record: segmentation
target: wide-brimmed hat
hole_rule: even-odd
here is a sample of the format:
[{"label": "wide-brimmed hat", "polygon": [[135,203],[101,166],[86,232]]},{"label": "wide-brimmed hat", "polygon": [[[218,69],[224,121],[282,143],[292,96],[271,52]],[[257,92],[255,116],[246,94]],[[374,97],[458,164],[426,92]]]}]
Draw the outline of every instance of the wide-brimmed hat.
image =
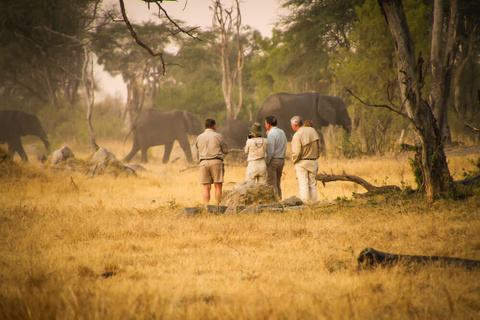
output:
[{"label": "wide-brimmed hat", "polygon": [[250,131],[251,132],[257,135],[262,135],[262,132],[260,123],[256,122],[254,123],[253,123],[251,127],[248,128]]}]

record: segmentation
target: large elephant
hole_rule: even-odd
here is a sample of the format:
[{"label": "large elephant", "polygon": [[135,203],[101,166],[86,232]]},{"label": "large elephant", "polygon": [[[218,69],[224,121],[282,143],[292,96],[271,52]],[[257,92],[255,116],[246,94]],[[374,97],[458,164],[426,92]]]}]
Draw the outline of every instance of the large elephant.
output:
[{"label": "large elephant", "polygon": [[33,135],[40,138],[48,152],[50,144],[46,133],[37,116],[17,110],[0,110],[0,142],[4,143],[4,142],[8,143],[8,151],[13,157],[16,151],[24,162],[28,162],[28,157],[23,147],[21,140],[21,136]]},{"label": "large elephant", "polygon": [[245,120],[228,120],[221,124],[217,130],[217,131],[223,135],[224,139],[228,146],[232,149],[240,149],[244,147],[246,142],[246,136],[250,133],[248,128],[252,126],[253,121]]},{"label": "large elephant", "polygon": [[346,107],[342,99],[337,97],[322,95],[316,92],[308,92],[299,94],[277,93],[270,96],[264,101],[259,110],[256,117],[257,121],[264,125],[264,121],[266,116],[272,115],[276,117],[278,127],[284,130],[289,141],[293,135],[293,130],[291,129],[290,120],[292,117],[297,115],[301,117],[305,120],[311,120],[317,129],[323,126],[334,125],[341,125],[349,134],[351,130],[351,120]]},{"label": "large elephant", "polygon": [[169,159],[175,139],[178,141],[186,156],[189,162],[193,161],[187,134],[198,135],[204,130],[201,121],[195,116],[187,111],[178,110],[163,112],[152,109],[148,109],[140,112],[133,124],[130,132],[133,132],[133,145],[131,151],[123,160],[128,163],[140,149],[141,153],[141,161],[147,163],[147,151],[149,147],[161,145],[165,145],[165,150],[163,159],[163,163],[167,163]]}]

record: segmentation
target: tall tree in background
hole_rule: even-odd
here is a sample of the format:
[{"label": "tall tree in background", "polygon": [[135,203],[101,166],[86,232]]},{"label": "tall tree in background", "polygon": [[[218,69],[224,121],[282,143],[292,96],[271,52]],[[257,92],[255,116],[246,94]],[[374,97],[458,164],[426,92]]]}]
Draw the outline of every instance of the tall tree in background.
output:
[{"label": "tall tree in background", "polygon": [[[397,78],[395,52],[392,38],[377,0],[367,0],[360,6],[355,7],[357,18],[352,31],[348,37],[351,47],[340,47],[337,53],[330,58],[329,67],[337,83],[355,92],[360,92],[362,96],[368,97],[370,101],[391,101],[400,106],[399,87]],[[349,112],[351,116],[353,130],[352,141],[356,141],[357,147],[361,149],[362,153],[371,154],[377,154],[393,148],[400,132],[408,126],[408,122],[385,109],[366,108],[355,99],[349,98],[350,102]],[[426,30],[431,9],[420,0],[405,0],[404,4],[406,17],[410,24],[411,35],[416,45],[416,51],[430,52],[430,39]]]},{"label": "tall tree in background", "polygon": [[[220,0],[213,0],[214,22],[220,35],[221,57],[221,63],[223,75],[222,80],[222,87],[227,113],[227,119],[236,119],[242,107],[243,95],[243,84],[242,80],[245,57],[243,45],[243,40],[240,31],[242,27],[240,5],[240,0],[235,0],[235,8],[224,9]],[[236,48],[237,58],[235,66],[231,66],[230,59],[233,39],[236,39]],[[234,98],[235,88],[238,92],[236,102]],[[236,15],[234,16],[234,11],[235,9]]]},{"label": "tall tree in background", "polygon": [[[123,114],[128,128],[137,115],[142,109],[146,101],[149,107],[153,107],[153,96],[158,90],[160,82],[160,78],[163,73],[163,62],[159,59],[150,55],[137,45],[128,32],[123,24],[115,23],[110,25],[103,29],[98,31],[94,39],[94,51],[98,58],[98,63],[103,66],[106,71],[113,76],[120,74],[127,85],[127,99]],[[166,58],[171,56],[167,53],[163,52],[168,45],[172,43],[173,39],[165,21],[158,25],[151,23],[147,23],[143,25],[133,25],[139,36],[150,45],[153,50],[161,51]]]},{"label": "tall tree in background", "polygon": [[[454,188],[453,181],[449,171],[444,150],[444,139],[432,112],[436,106],[430,106],[422,96],[421,90],[424,83],[423,57],[419,56],[416,62],[415,49],[405,15],[401,0],[377,0],[385,17],[394,41],[398,68],[398,77],[402,94],[402,99],[406,100],[411,116],[401,113],[413,123],[421,139],[422,145],[421,156],[419,157],[424,189],[428,199],[432,200],[446,192],[450,191]],[[433,81],[445,81],[445,79],[433,79]],[[444,18],[434,14],[434,18]],[[432,41],[438,38],[433,34]],[[433,100],[434,104],[440,100]]]},{"label": "tall tree in background", "polygon": [[33,1],[19,0],[17,1],[2,1],[2,7],[0,11],[0,43],[2,50],[0,57],[0,72],[2,76],[0,80],[0,94],[5,98],[21,97],[28,100],[37,101],[36,106],[48,104],[57,107],[58,105],[58,97],[63,97],[73,105],[78,97],[77,92],[81,82],[82,69],[84,54],[82,47],[74,41],[61,35],[77,37],[83,32],[88,21],[86,14],[90,5],[96,1],[92,0],[43,0]]},{"label": "tall tree in background", "polygon": [[[475,0],[461,0],[458,6],[459,17],[461,22],[458,24],[457,35],[458,52],[456,56],[457,60],[457,66],[454,72],[453,80],[454,102],[455,110],[459,117],[466,126],[475,131],[480,127],[480,119],[478,116],[480,113],[480,80],[478,76],[480,72],[480,14],[480,2]],[[478,133],[474,133],[475,141],[479,139]]]}]

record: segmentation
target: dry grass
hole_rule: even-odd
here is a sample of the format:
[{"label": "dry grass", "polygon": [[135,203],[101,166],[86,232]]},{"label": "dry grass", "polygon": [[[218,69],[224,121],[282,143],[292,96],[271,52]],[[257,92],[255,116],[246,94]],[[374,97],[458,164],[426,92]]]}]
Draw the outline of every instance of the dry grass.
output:
[{"label": "dry grass", "polygon": [[[472,319],[480,318],[480,271],[434,266],[399,266],[362,271],[356,270],[356,257],[364,247],[397,253],[453,256],[480,260],[480,224],[478,196],[461,201],[440,200],[432,205],[417,199],[384,198],[348,201],[353,191],[362,192],[361,188],[349,183],[340,182],[318,187],[320,199],[340,199],[333,204],[318,205],[299,212],[226,215],[200,215],[189,219],[182,214],[182,207],[201,203],[201,187],[198,183],[198,168],[190,168],[183,158],[168,165],[160,164],[163,148],[153,148],[145,172],[135,177],[91,176],[74,172],[57,173],[32,160],[30,165],[17,164],[14,169],[0,171],[0,319],[135,319],[139,318],[240,319],[288,318],[353,319]],[[414,185],[407,157],[390,157],[351,160],[320,159],[320,171],[339,173],[343,170],[377,184]],[[474,169],[468,159],[478,159],[478,155],[449,157],[450,171],[459,180],[463,171]],[[298,194],[293,166],[287,164],[283,184],[284,198]],[[226,189],[243,180],[245,167],[229,164],[226,169]],[[122,159],[130,147],[105,141],[104,146]],[[71,147],[78,158],[87,157],[87,153],[78,152]],[[171,159],[182,153],[176,146]]]}]

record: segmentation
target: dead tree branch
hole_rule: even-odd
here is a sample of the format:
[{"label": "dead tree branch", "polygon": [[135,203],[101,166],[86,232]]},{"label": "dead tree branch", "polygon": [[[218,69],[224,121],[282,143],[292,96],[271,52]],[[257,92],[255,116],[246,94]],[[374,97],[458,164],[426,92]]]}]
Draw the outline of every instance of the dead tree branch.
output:
[{"label": "dead tree branch", "polygon": [[[369,104],[365,102],[353,93],[350,89],[346,89],[347,92],[355,98],[361,103],[366,106],[373,107],[381,108],[385,108],[405,118],[410,121],[414,126],[415,124],[415,123],[413,119],[406,114],[387,105]],[[403,105],[406,103],[404,102],[402,105]]]},{"label": "dead tree branch", "polygon": [[326,182],[339,181],[346,181],[353,182],[359,184],[369,192],[366,194],[380,194],[393,191],[396,192],[401,191],[400,187],[395,185],[379,186],[381,187],[374,186],[363,179],[357,176],[352,175],[348,175],[343,171],[342,175],[326,174],[327,173],[317,174],[316,176],[316,180],[321,181],[324,186]]},{"label": "dead tree branch", "polygon": [[[124,0],[119,0],[122,16],[125,23],[136,43],[147,51],[147,53],[154,57],[160,57],[162,65],[162,75],[165,75],[166,71],[166,64],[163,57],[163,52],[155,52],[146,44],[140,39],[135,31],[132,26],[127,16],[124,3]],[[192,34],[192,30],[193,31],[199,28],[195,27],[188,30],[184,29],[168,15],[167,11],[161,6],[161,0],[142,0],[149,4],[154,2],[158,6],[159,10],[163,12],[168,20],[181,32],[186,34],[196,40],[202,40]],[[157,15],[160,16],[160,13]],[[172,33],[173,35],[176,33]]]},{"label": "dead tree branch", "polygon": [[410,255],[393,254],[379,251],[372,248],[365,248],[360,253],[357,259],[359,268],[372,267],[377,265],[386,266],[397,264],[411,264],[415,263],[420,264],[428,264],[437,263],[441,265],[464,267],[471,270],[480,268],[480,261],[458,258],[432,256]]},{"label": "dead tree branch", "polygon": [[135,31],[132,26],[126,14],[124,2],[123,0],[119,0],[121,9],[122,16],[125,23],[136,43],[146,50],[151,56],[156,57],[160,57],[162,65],[163,75],[165,75],[166,71],[165,60],[164,62],[163,53],[161,52],[155,52],[149,47],[140,39]]},{"label": "dead tree branch", "polygon": [[[165,15],[166,18],[177,28],[178,32],[181,32],[186,34],[192,38],[200,41],[202,40],[192,34],[192,31],[194,31],[199,28],[198,26],[196,27],[191,28],[188,30],[183,29],[183,28],[176,23],[168,14],[168,13],[161,5],[158,1],[154,1],[157,6],[158,6],[160,12],[161,10]],[[160,13],[157,15],[160,16]],[[176,33],[172,33],[175,34],[177,34]]]}]

